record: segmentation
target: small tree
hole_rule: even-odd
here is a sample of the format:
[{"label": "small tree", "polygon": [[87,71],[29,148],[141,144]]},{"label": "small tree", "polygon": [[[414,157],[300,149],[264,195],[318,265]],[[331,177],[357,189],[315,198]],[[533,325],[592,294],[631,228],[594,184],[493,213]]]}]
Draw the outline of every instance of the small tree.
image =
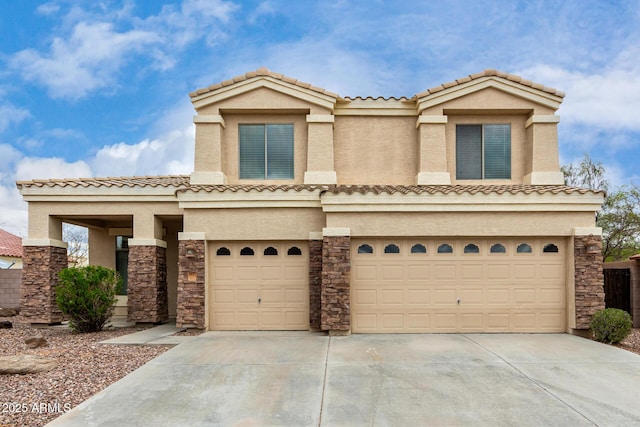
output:
[{"label": "small tree", "polygon": [[59,274],[60,281],[56,289],[56,302],[62,312],[70,317],[70,327],[77,332],[96,332],[101,330],[112,315],[117,298],[116,294],[123,282],[115,270],[99,266],[64,268]]},{"label": "small tree", "polygon": [[601,162],[594,162],[586,153],[579,163],[562,166],[566,185],[587,188],[594,190],[601,190],[608,191],[602,210],[598,213],[595,224],[603,229],[603,249],[602,253],[604,261],[611,261],[624,260],[633,255],[640,253],[640,187],[633,184],[616,188],[609,192],[609,184],[605,176],[605,169]]}]

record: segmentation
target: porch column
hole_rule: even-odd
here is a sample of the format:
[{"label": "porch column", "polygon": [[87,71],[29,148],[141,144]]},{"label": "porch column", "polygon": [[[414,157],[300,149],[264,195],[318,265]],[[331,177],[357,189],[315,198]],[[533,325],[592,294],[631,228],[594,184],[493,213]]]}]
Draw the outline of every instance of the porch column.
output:
[{"label": "porch column", "polygon": [[205,291],[206,259],[206,242],[205,233],[191,232],[182,232],[178,234],[179,244],[177,304],[177,311],[176,326],[181,327],[195,328],[202,329],[207,327],[206,314],[206,295]]},{"label": "porch column", "polygon": [[327,330],[332,335],[347,335],[351,332],[350,317],[350,271],[351,267],[350,254],[350,228],[323,228],[321,303],[321,330]]},{"label": "porch column", "polygon": [[29,217],[29,238],[23,241],[23,269],[21,291],[21,314],[25,320],[32,324],[53,324],[60,323],[63,319],[62,313],[58,308],[55,298],[55,289],[58,284],[58,273],[67,266],[67,244],[62,241],[62,221],[47,214],[41,215],[30,206]]},{"label": "porch column", "polygon": [[311,232],[309,235],[309,302],[310,328],[313,330],[321,330],[322,299],[322,274],[323,242],[322,232]]},{"label": "porch column", "polygon": [[416,178],[417,185],[447,185],[451,184],[451,179],[447,164],[446,141],[446,125],[448,121],[448,117],[444,115],[441,116],[437,115],[433,116],[419,115],[416,125],[419,133],[419,172]]},{"label": "porch column", "polygon": [[575,295],[576,329],[588,329],[593,315],[597,311],[605,308],[604,281],[602,253],[602,245],[601,228],[574,228],[574,259]]},{"label": "porch column", "polygon": [[128,272],[128,311],[127,320],[131,322],[144,323],[158,323],[168,320],[167,266],[166,259],[167,241],[161,240],[162,234],[162,220],[151,215],[149,216],[134,216],[134,238],[128,240],[129,249]]}]

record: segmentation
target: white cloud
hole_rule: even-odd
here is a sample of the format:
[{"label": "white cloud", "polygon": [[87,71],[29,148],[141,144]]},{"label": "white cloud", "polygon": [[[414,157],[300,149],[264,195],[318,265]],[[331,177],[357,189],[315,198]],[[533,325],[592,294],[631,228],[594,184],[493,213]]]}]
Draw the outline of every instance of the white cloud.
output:
[{"label": "white cloud", "polygon": [[11,186],[0,185],[0,206],[2,207],[0,221],[0,227],[12,233],[23,237],[27,236],[28,215],[27,214],[27,203],[23,201],[15,185]]},{"label": "white cloud", "polygon": [[158,41],[158,36],[150,32],[135,30],[120,33],[114,30],[113,24],[104,22],[92,23],[79,22],[68,39],[54,38],[48,53],[43,54],[33,49],[28,49],[18,52],[10,61],[10,66],[15,70],[19,70],[25,80],[34,81],[47,87],[52,97],[78,99],[90,92],[114,84],[114,76],[124,64],[128,55],[142,51],[145,47]]},{"label": "white cloud", "polygon": [[22,159],[17,163],[15,173],[15,180],[22,180],[60,178],[70,178],[89,177],[93,175],[87,163],[83,161],[78,161],[70,163],[60,158],[41,158],[27,157]]},{"label": "white cloud", "polygon": [[640,49],[637,45],[629,47],[623,51],[605,68],[589,73],[581,71],[576,71],[549,65],[540,65],[524,70],[519,73],[527,78],[533,79],[548,86],[554,87],[568,93],[559,112],[564,123],[575,124],[583,124],[609,130],[640,131],[640,120],[638,120],[640,108],[640,63],[637,59],[640,55]]},{"label": "white cloud", "polygon": [[0,132],[2,132],[8,128],[12,123],[18,123],[30,116],[30,114],[28,110],[17,107],[9,103],[5,103],[0,105]]},{"label": "white cloud", "polygon": [[36,8],[36,13],[43,15],[50,15],[54,14],[60,10],[60,6],[57,4],[53,2],[48,2],[43,4],[42,4]]},{"label": "white cloud", "polygon": [[147,139],[134,144],[129,144],[122,142],[101,148],[90,162],[97,176],[116,176],[182,174],[189,174],[193,169],[193,160],[195,133],[191,125],[183,129],[170,131],[155,139]]},{"label": "white cloud", "polygon": [[247,20],[249,24],[255,24],[261,17],[274,15],[277,13],[277,9],[271,1],[262,1],[254,10],[249,13]]}]

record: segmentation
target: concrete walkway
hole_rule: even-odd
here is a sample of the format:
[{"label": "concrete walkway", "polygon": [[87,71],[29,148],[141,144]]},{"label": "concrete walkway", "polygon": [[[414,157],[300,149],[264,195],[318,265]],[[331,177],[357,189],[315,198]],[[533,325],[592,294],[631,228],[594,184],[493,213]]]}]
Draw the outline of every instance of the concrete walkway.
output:
[{"label": "concrete walkway", "polygon": [[329,337],[320,333],[208,332],[173,348],[54,421],[49,426],[253,426],[276,425],[299,426],[404,426],[408,425],[539,426],[545,425],[590,426],[640,425],[640,356],[612,347],[565,334],[541,335],[355,335],[347,337]]},{"label": "concrete walkway", "polygon": [[100,342],[100,344],[133,345],[150,345],[173,344],[181,344],[193,338],[193,336],[172,336],[172,334],[185,330],[185,328],[180,328],[176,327],[175,323],[167,323],[134,333],[114,338]]}]

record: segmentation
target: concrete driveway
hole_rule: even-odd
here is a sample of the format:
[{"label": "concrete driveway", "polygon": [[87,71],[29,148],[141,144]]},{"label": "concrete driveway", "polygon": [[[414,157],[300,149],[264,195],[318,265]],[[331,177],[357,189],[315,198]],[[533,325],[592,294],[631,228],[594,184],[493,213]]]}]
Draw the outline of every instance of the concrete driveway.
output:
[{"label": "concrete driveway", "polygon": [[254,426],[284,425],[295,426],[487,425],[496,426],[530,425],[613,426],[640,425],[640,356],[622,350],[570,335],[502,335],[498,334],[444,335],[354,335],[347,337],[329,337],[320,333],[208,332],[170,350],[54,421],[49,426]]}]

